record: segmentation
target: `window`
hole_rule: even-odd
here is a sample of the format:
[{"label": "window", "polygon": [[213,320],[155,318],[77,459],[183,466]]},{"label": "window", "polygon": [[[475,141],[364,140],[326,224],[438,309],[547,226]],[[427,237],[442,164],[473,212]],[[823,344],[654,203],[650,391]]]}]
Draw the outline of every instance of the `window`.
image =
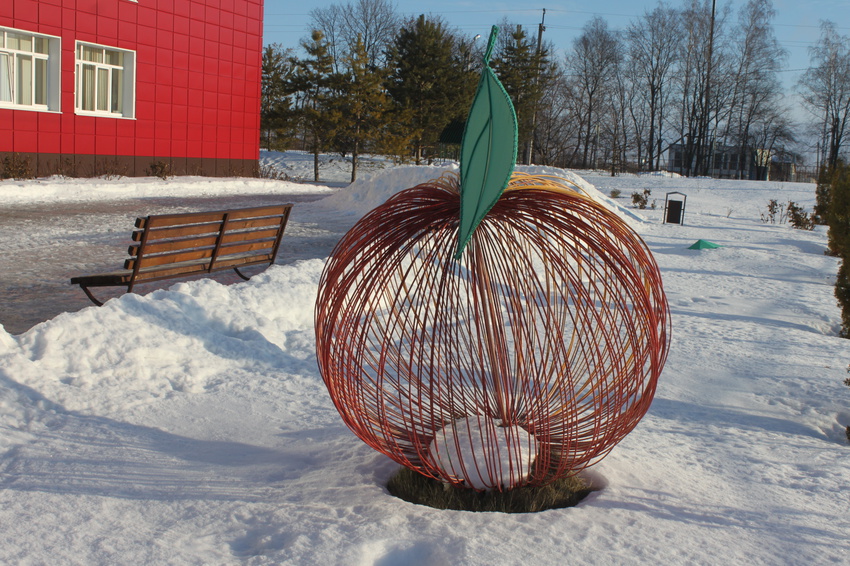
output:
[{"label": "window", "polygon": [[48,111],[59,111],[60,91],[59,87],[61,50],[59,38],[0,27],[0,107]]},{"label": "window", "polygon": [[683,169],[683,154],[682,150],[676,149],[673,154],[674,159],[673,160],[673,169]]},{"label": "window", "polygon": [[134,114],[135,70],[135,52],[83,43],[76,43],[76,113],[104,116],[133,118]]},{"label": "window", "polygon": [[734,171],[737,171],[738,167],[738,154],[734,153],[730,155],[729,164],[729,168]]}]

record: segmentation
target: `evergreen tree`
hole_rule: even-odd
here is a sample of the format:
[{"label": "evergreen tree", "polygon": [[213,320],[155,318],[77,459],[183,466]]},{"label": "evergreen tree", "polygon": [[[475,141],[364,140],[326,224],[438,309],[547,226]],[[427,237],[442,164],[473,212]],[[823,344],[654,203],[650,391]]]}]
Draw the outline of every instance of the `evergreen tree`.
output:
[{"label": "evergreen tree", "polygon": [[835,285],[835,295],[842,310],[842,336],[850,339],[850,167],[839,158],[837,162],[828,175],[829,183],[829,197],[827,218],[829,245],[830,252],[838,256],[841,260]]},{"label": "evergreen tree", "polygon": [[304,127],[307,144],[314,157],[314,180],[319,182],[319,154],[328,148],[339,122],[339,115],[330,111],[333,93],[331,89],[333,64],[333,60],[329,53],[327,43],[322,32],[315,29],[311,35],[311,40],[301,43],[309,58],[299,61],[299,68],[294,81],[295,89],[303,98],[302,106],[300,110]]},{"label": "evergreen tree", "polygon": [[514,31],[505,38],[503,46],[493,64],[494,69],[513,103],[518,123],[518,143],[520,150],[520,158],[526,163],[530,160],[527,149],[532,140],[534,125],[534,116],[546,82],[552,73],[548,59],[548,51],[542,48],[538,51],[536,40],[529,38],[521,26],[517,25]]},{"label": "evergreen tree", "polygon": [[285,49],[279,44],[272,44],[264,47],[262,63],[261,104],[261,139],[266,149],[286,148],[296,127],[296,114],[290,98],[293,87],[293,79],[297,61],[293,58],[291,49]]},{"label": "evergreen tree", "polygon": [[337,132],[337,142],[345,152],[350,152],[352,157],[352,169],[351,182],[355,181],[358,167],[358,159],[364,149],[379,146],[384,131],[385,113],[389,105],[389,100],[384,90],[383,82],[384,76],[383,71],[379,69],[373,70],[369,68],[369,57],[364,42],[357,40],[352,51],[345,59],[346,70],[336,76],[335,84],[338,94],[333,103],[334,114],[345,118],[340,122]]},{"label": "evergreen tree", "polygon": [[824,219],[828,227],[828,246],[830,255],[842,257],[850,254],[850,167],[840,159],[835,166],[821,173],[816,190],[821,199],[821,209],[816,206],[816,210],[825,210]]},{"label": "evergreen tree", "polygon": [[477,74],[471,71],[471,62],[463,54],[460,43],[439,19],[427,19],[423,14],[417,18],[409,20],[402,26],[391,47],[389,57],[389,76],[387,80],[387,89],[394,102],[395,124],[406,123],[407,136],[412,142],[416,165],[421,162],[424,148],[437,143],[440,134],[451,120],[464,117],[470,103],[477,81]]},{"label": "evergreen tree", "polygon": [[816,187],[816,203],[813,208],[813,212],[815,220],[818,224],[824,225],[828,223],[828,215],[830,211],[831,181],[832,170],[823,167],[819,172]]}]

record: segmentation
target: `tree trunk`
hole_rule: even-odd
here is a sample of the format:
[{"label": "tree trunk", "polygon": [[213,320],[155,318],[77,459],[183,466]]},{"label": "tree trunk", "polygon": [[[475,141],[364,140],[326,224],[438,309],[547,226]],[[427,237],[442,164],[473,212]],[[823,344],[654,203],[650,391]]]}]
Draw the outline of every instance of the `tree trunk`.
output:
[{"label": "tree trunk", "polygon": [[352,163],[351,182],[353,183],[356,179],[358,163],[359,151],[359,142],[360,128],[359,123],[355,130],[355,132],[352,149]]}]

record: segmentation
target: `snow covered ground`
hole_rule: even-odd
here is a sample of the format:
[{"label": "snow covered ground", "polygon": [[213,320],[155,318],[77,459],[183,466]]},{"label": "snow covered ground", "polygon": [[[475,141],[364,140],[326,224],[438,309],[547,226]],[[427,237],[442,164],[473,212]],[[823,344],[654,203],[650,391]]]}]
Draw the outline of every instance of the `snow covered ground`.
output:
[{"label": "snow covered ground", "polygon": [[[358,441],[342,424],[321,382],[314,355],[313,306],[319,276],[332,243],[366,211],[394,192],[439,174],[440,168],[390,167],[374,159],[371,172],[346,189],[347,170],[340,163],[323,170],[325,187],[264,180],[151,179],[0,181],[0,251],[5,257],[35,243],[57,239],[80,252],[70,266],[86,273],[108,249],[121,258],[130,221],[150,204],[178,209],[190,198],[213,203],[298,198],[279,263],[247,282],[225,285],[214,279],[191,281],[58,315],[21,333],[0,332],[0,564],[377,564],[850,564],[850,451],[843,428],[850,423],[850,390],[842,384],[850,357],[850,342],[836,337],[840,317],[831,291],[838,262],[824,255],[826,231],[805,232],[759,220],[769,199],[792,200],[812,209],[814,185],[627,176],[583,175],[603,196],[618,188],[624,197],[603,200],[620,211],[646,240],[661,268],[673,316],[673,341],[654,403],[639,427],[587,474],[600,489],[575,508],[525,515],[479,514],[429,509],[392,498],[383,485],[398,466]],[[83,230],[72,222],[39,221],[38,210],[114,207],[102,226]],[[686,193],[685,226],[660,223],[665,192]],[[267,162],[286,163],[291,177],[309,178],[310,164],[303,154],[265,155]],[[631,210],[630,194],[648,187],[658,209]],[[724,246],[713,250],[687,250],[700,237]]]}]

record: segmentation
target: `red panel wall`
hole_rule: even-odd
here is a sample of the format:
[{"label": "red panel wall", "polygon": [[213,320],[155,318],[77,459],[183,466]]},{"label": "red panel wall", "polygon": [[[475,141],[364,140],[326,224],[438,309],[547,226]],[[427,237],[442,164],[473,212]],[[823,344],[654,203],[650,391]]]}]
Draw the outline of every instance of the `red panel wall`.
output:
[{"label": "red panel wall", "polygon": [[[61,112],[41,112],[0,108],[0,152],[71,154],[105,156],[139,156],[255,160],[259,158],[259,122],[263,0],[141,0],[137,3],[126,0],[0,0],[0,26],[61,37]],[[134,119],[84,116],[74,114],[74,47],[77,40],[136,51],[136,102]]]}]

